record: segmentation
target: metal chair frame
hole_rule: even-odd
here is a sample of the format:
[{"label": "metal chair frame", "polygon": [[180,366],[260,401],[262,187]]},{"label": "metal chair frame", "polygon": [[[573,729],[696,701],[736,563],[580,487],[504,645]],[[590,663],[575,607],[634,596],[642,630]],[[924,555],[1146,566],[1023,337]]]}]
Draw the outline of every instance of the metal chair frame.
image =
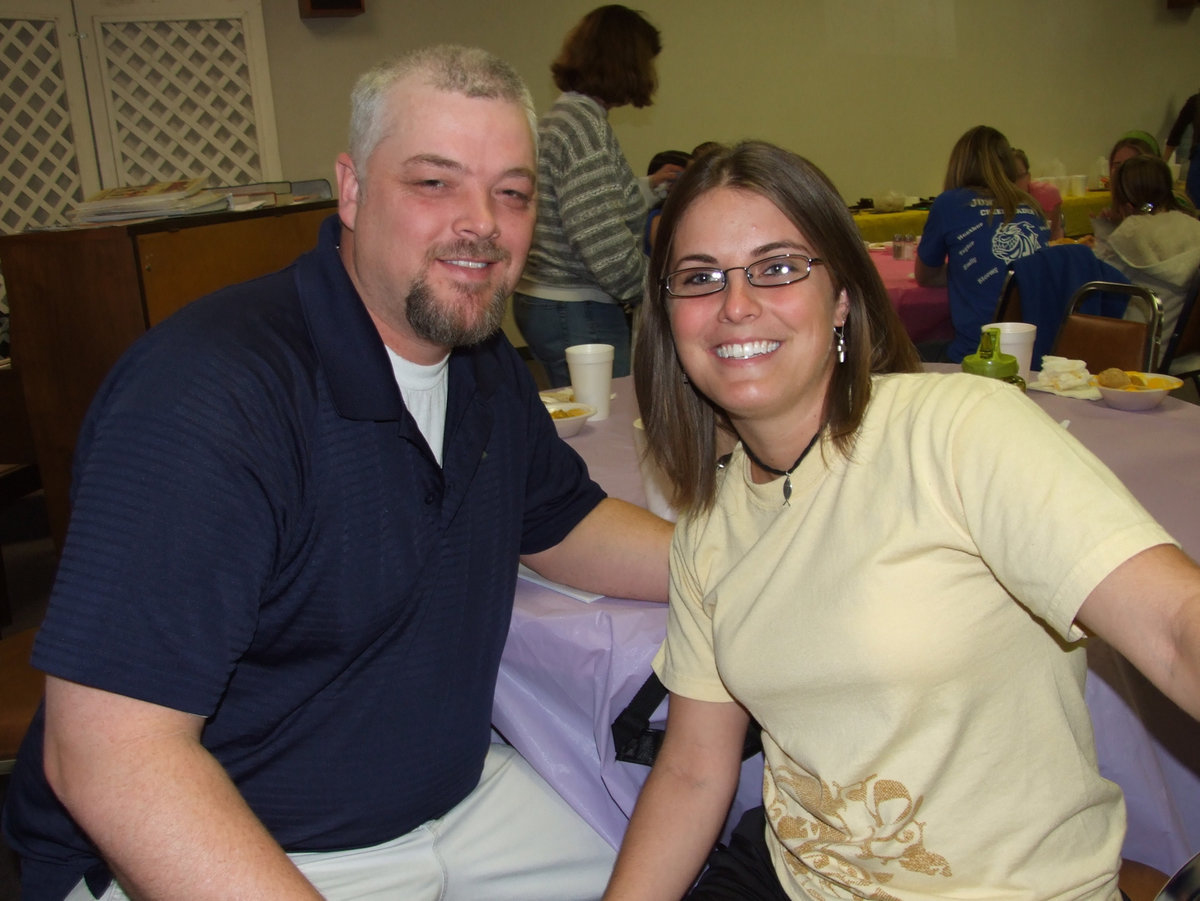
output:
[{"label": "metal chair frame", "polygon": [[1162,372],[1172,374],[1182,378],[1191,378],[1200,392],[1200,357],[1195,365],[1176,372],[1171,372],[1178,361],[1193,354],[1200,353],[1200,271],[1198,271],[1187,294],[1173,333],[1170,337],[1160,365]]},{"label": "metal chair frame", "polygon": [[[1054,351],[1056,355],[1085,359],[1090,371],[1095,372],[1111,367],[1142,371],[1154,371],[1160,354],[1162,313],[1161,303],[1153,293],[1141,286],[1115,282],[1091,281],[1081,286],[1071,298],[1063,324],[1055,340]],[[1082,303],[1097,293],[1123,294],[1142,311],[1144,321],[1090,315],[1077,312]],[[1112,345],[1103,348],[1095,346],[1099,339]],[[1118,343],[1128,346],[1115,351]]]}]

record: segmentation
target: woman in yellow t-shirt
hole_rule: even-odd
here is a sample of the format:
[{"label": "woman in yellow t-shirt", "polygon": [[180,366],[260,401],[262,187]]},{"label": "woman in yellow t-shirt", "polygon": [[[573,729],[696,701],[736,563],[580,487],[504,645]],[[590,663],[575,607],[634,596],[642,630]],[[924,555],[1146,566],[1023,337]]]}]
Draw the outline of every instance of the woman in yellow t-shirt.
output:
[{"label": "woman in yellow t-shirt", "polygon": [[[666,738],[630,823],[606,899],[837,899],[864,898],[1116,899],[1124,825],[1120,790],[1099,775],[1084,694],[1084,628],[1105,638],[1193,716],[1200,714],[1200,572],[1106,468],[1020,392],[1003,382],[960,373],[924,374],[837,190],[813,164],[773,145],[751,142],[705,155],[682,175],[668,198],[651,260],[634,373],[649,449],[672,483],[681,515],[674,535],[667,637],[653,665],[671,694]],[[752,717],[762,729],[764,805],[740,824],[729,847],[709,857],[735,791],[744,736]],[[722,468],[713,466],[722,430],[739,440]]]}]

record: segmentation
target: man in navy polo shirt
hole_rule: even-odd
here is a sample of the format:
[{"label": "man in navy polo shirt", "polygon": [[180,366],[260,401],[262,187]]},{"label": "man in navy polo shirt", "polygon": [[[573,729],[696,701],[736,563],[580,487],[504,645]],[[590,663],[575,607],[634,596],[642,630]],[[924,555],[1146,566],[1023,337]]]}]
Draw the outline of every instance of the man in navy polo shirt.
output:
[{"label": "man in navy polo shirt", "polygon": [[512,68],[483,51],[437,46],[370,71],[355,86],[349,152],[338,158],[339,213],[324,224],[318,247],[279,273],[229,288],[191,304],[143,337],[119,362],[99,392],[81,434],[74,476],[72,523],[33,662],[48,673],[46,704],[32,727],[10,787],[5,833],[22,857],[25,898],[331,898],[562,899],[599,897],[614,853],[511,749],[489,743],[492,695],[510,614],[518,558],[548,577],[609,594],[665,601],[670,524],[603,494],[573,451],[557,438],[522,361],[498,331],[506,298],[521,271],[534,227],[534,112],[528,92]]}]

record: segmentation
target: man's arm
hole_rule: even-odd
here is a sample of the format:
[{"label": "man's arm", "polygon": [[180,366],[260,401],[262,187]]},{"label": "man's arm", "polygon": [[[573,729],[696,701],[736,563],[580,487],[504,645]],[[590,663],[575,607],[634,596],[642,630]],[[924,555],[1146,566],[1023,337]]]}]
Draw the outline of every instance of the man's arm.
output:
[{"label": "man's arm", "polygon": [[48,676],[46,687],[46,732],[44,761],[47,779],[62,803],[95,843],[126,892],[136,899],[317,899],[321,897],[262,826],[221,767],[199,741],[204,719],[194,715]]},{"label": "man's arm", "polygon": [[1127,560],[1105,578],[1089,595],[1077,614],[1077,622],[1088,631],[1098,635],[1116,649],[1165,694],[1195,718],[1200,719],[1200,567],[1178,549],[1170,545],[1160,545],[1148,549]]},{"label": "man's arm", "polygon": [[614,498],[605,498],[557,545],[545,551],[523,557],[523,562],[541,575],[554,581],[610,596],[666,602],[668,590],[668,560],[673,524],[635,505]]}]

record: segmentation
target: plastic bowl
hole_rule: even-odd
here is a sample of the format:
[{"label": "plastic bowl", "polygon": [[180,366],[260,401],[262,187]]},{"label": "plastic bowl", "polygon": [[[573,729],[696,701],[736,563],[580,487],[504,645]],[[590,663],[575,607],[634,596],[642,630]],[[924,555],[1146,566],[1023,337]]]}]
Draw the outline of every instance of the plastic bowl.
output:
[{"label": "plastic bowl", "polygon": [[[584,424],[595,412],[595,408],[585,404],[569,402],[554,402],[545,404],[553,419],[558,435],[564,438],[573,436],[581,430]],[[558,416],[553,415],[557,412]]]},{"label": "plastic bowl", "polygon": [[1144,388],[1109,388],[1097,385],[1103,400],[1109,407],[1127,411],[1143,411],[1157,407],[1170,392],[1182,386],[1182,380],[1169,375],[1126,371],[1129,376],[1138,375],[1148,385]]}]

